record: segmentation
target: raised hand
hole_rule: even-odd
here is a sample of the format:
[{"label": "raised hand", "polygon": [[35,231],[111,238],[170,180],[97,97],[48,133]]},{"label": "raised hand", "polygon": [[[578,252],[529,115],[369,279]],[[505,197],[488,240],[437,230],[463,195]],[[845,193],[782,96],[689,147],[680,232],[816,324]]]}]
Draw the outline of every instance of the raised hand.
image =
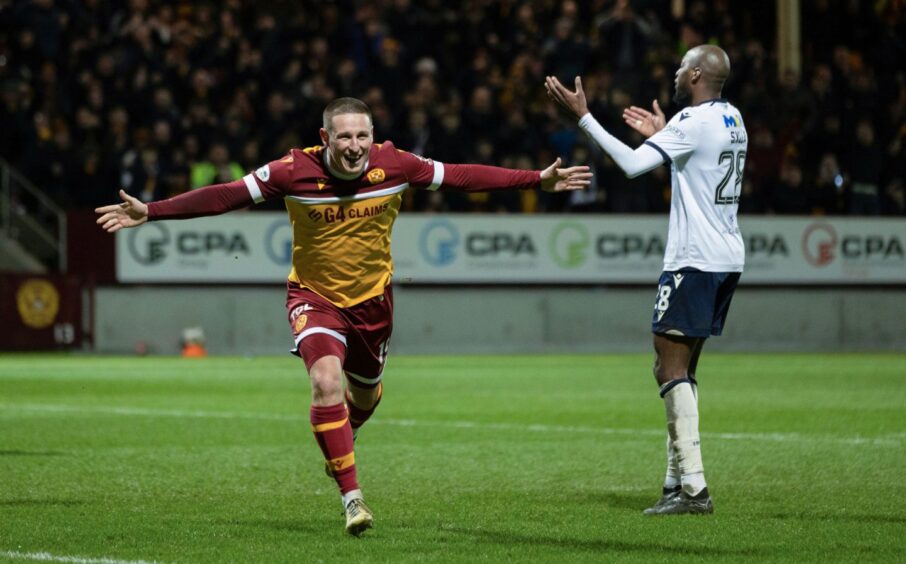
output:
[{"label": "raised hand", "polygon": [[582,85],[581,78],[577,76],[575,79],[576,92],[573,92],[563,86],[557,78],[552,76],[545,77],[545,86],[548,96],[568,111],[575,115],[576,118],[580,118],[589,112],[586,97]]},{"label": "raised hand", "polygon": [[547,192],[557,192],[583,189],[589,186],[593,174],[589,170],[589,166],[575,166],[567,168],[559,168],[563,161],[559,157],[555,162],[541,172],[541,189]]},{"label": "raised hand", "polygon": [[123,201],[122,203],[100,207],[95,209],[96,213],[103,214],[95,222],[108,232],[113,233],[123,228],[135,227],[148,222],[148,206],[137,199],[127,194],[124,190],[120,190],[119,194]]},{"label": "raised hand", "polygon": [[657,100],[654,100],[652,104],[653,113],[639,107],[633,106],[623,110],[623,119],[629,126],[646,137],[650,137],[665,127],[666,123],[665,115],[659,106]]}]

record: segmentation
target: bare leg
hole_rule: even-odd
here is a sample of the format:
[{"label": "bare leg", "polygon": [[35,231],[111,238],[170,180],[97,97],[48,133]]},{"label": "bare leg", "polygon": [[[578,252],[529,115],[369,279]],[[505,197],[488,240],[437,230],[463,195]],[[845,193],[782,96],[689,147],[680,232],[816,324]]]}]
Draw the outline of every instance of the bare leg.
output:
[{"label": "bare leg", "polygon": [[355,379],[347,376],[346,403],[349,411],[349,415],[354,437],[357,436],[358,431],[372,415],[380,402],[382,395],[383,386],[382,382],[378,382],[376,386],[370,387],[364,387]]}]

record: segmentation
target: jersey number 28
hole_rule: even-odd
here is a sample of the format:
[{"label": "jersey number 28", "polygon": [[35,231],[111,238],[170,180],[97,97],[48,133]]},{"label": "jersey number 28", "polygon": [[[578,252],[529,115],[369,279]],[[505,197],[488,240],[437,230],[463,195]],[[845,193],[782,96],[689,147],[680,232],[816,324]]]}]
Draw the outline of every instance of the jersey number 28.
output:
[{"label": "jersey number 28", "polygon": [[[742,151],[735,152],[731,151],[726,151],[719,154],[719,166],[727,166],[725,173],[715,192],[715,204],[720,205],[725,205],[738,204],[741,188],[746,152]],[[732,192],[726,189],[730,186],[730,179],[735,174],[735,180],[732,185]]]}]

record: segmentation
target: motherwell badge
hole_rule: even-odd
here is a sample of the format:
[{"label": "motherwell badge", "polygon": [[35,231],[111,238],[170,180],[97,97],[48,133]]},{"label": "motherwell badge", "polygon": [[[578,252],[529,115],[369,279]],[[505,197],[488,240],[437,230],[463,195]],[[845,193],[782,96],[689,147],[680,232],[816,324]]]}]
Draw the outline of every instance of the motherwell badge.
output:
[{"label": "motherwell badge", "polygon": [[295,321],[293,327],[294,333],[300,333],[305,326],[307,322],[307,315],[302,314]]},{"label": "motherwell badge", "polygon": [[51,325],[56,318],[60,304],[60,296],[55,286],[48,281],[41,279],[28,279],[19,288],[16,295],[17,308],[23,323],[28,326],[35,329],[42,329]]},{"label": "motherwell badge", "polygon": [[380,168],[376,168],[367,173],[367,177],[368,181],[373,185],[378,184],[384,181],[386,176],[384,170]]}]

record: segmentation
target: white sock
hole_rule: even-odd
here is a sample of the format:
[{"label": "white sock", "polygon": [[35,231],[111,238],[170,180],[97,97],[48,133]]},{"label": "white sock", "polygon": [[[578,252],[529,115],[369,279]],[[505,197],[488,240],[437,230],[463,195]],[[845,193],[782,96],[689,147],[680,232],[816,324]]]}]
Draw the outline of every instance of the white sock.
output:
[{"label": "white sock", "polygon": [[356,489],[348,492],[342,495],[342,501],[344,509],[348,504],[348,503],[354,499],[364,499],[361,489]]},{"label": "white sock", "polygon": [[676,457],[674,446],[669,434],[668,434],[666,439],[667,453],[667,468],[663,488],[671,490],[681,486],[681,476]]},{"label": "white sock", "polygon": [[661,393],[665,403],[668,433],[673,443],[676,459],[681,475],[681,484],[684,492],[691,496],[698,494],[706,485],[703,474],[703,466],[701,456],[698,423],[699,418],[696,398],[691,384],[687,379],[671,381],[663,386]]}]

